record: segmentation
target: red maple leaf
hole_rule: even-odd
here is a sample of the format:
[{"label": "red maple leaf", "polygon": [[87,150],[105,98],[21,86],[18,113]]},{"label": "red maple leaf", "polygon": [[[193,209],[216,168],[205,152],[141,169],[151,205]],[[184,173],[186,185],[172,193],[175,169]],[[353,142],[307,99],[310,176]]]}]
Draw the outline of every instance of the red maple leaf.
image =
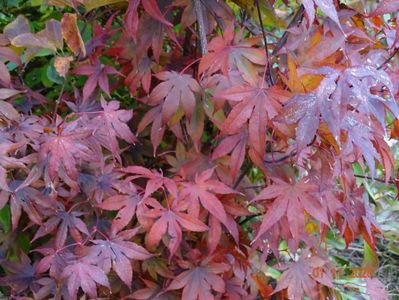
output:
[{"label": "red maple leaf", "polygon": [[151,59],[145,56],[139,60],[139,62],[132,61],[132,64],[130,72],[125,80],[125,85],[128,85],[132,94],[136,92],[137,87],[140,81],[142,89],[147,93],[149,93],[151,84],[152,72],[152,68],[154,64]]},{"label": "red maple leaf", "polygon": [[132,186],[130,186],[130,190],[125,192],[127,194],[120,194],[114,195],[104,200],[98,207],[105,210],[114,211],[118,211],[117,215],[113,218],[111,232],[117,232],[127,226],[135,214],[136,210],[136,206],[142,201],[142,197],[138,195],[136,189]]},{"label": "red maple leaf", "polygon": [[364,193],[364,188],[352,187],[352,189],[346,192],[344,200],[342,201],[343,207],[339,212],[340,216],[337,216],[336,219],[342,233],[348,246],[357,236],[360,233],[372,249],[375,249],[375,234],[381,233],[381,229],[375,219],[374,214],[363,197]]},{"label": "red maple leaf", "polygon": [[189,231],[201,232],[208,230],[208,226],[207,226],[195,217],[185,213],[181,212],[182,208],[179,205],[178,201],[174,201],[173,203],[168,203],[168,208],[165,208],[154,199],[148,198],[145,204],[152,206],[153,208],[146,212],[145,216],[156,219],[146,236],[146,244],[149,249],[155,249],[164,235],[168,233],[170,239],[167,246],[170,251],[170,258],[174,255],[180,245],[182,238],[182,229]]},{"label": "red maple leaf", "polygon": [[151,137],[150,137],[154,155],[156,154],[156,151],[161,142],[165,132],[166,126],[162,121],[162,103],[152,108],[148,111],[146,113],[141,120],[138,126],[137,133],[141,133],[148,125],[152,123],[151,130]]},{"label": "red maple leaf", "polygon": [[314,19],[316,13],[314,5],[316,4],[320,10],[330,18],[340,27],[341,27],[340,21],[339,20],[337,11],[333,2],[333,0],[303,0],[302,3],[305,9],[309,19],[309,26],[313,24]]},{"label": "red maple leaf", "polygon": [[77,260],[73,260],[70,264],[66,266],[61,275],[61,278],[67,280],[67,285],[69,294],[75,299],[80,286],[84,292],[91,297],[97,298],[97,288],[96,283],[106,287],[110,289],[110,285],[104,271],[100,268],[92,263],[92,261],[84,257]]},{"label": "red maple leaf", "polygon": [[82,240],[81,232],[88,236],[89,234],[86,224],[82,221],[79,217],[84,214],[83,212],[73,211],[66,211],[64,206],[60,203],[57,203],[57,208],[53,210],[50,214],[50,216],[46,222],[44,222],[36,233],[32,241],[37,239],[56,230],[55,245],[57,249],[61,248],[65,243],[67,236],[68,230],[75,242],[81,242]]},{"label": "red maple leaf", "polygon": [[280,112],[281,108],[281,103],[287,94],[277,88],[265,88],[262,80],[256,85],[248,85],[234,86],[214,96],[215,97],[237,102],[233,107],[223,124],[221,130],[221,134],[235,134],[241,131],[243,126],[248,126],[248,143],[251,149],[262,159],[265,152],[266,136],[268,122]]},{"label": "red maple leaf", "polygon": [[[14,152],[18,149],[24,145],[21,143],[17,143],[1,142],[0,147],[0,188],[5,190],[9,190],[7,182],[7,171],[5,171],[9,168],[19,168],[26,169],[26,167],[24,163],[20,160],[14,157],[10,156],[9,157],[10,152]],[[2,206],[1,204],[0,202],[0,206]]]},{"label": "red maple leaf", "polygon": [[80,161],[93,162],[98,160],[98,154],[97,150],[90,141],[89,137],[92,135],[92,131],[87,129],[78,128],[78,122],[75,121],[60,127],[57,133],[42,134],[42,143],[38,154],[39,162],[45,166],[45,170],[52,182],[59,176],[74,189],[79,190],[76,182],[79,176],[79,172],[77,166],[77,159]]},{"label": "red maple leaf", "polygon": [[242,39],[243,29],[234,35],[234,27],[232,22],[225,30],[222,36],[213,38],[208,45],[208,53],[202,57],[199,67],[199,73],[202,74],[206,72],[210,75],[216,72],[220,71],[227,76],[232,71],[236,70],[240,71],[245,79],[250,82],[257,82],[258,77],[255,65],[266,65],[266,59],[264,51],[265,50],[253,47],[260,41],[260,38],[250,38]]},{"label": "red maple leaf", "polygon": [[112,100],[108,102],[101,98],[101,105],[103,109],[97,116],[88,122],[88,127],[94,129],[94,135],[101,145],[110,150],[120,163],[121,161],[120,150],[117,138],[120,138],[129,143],[134,144],[136,140],[136,138],[127,124],[133,115],[133,111],[131,110],[120,109],[120,102]]},{"label": "red maple leaf", "polygon": [[123,169],[124,172],[129,173],[136,174],[131,179],[139,178],[141,177],[148,179],[146,186],[145,193],[142,198],[145,199],[160,188],[165,188],[173,197],[177,198],[177,187],[175,181],[162,175],[154,170],[152,171],[140,166],[131,166]]},{"label": "red maple leaf", "polygon": [[93,64],[91,65],[83,65],[76,68],[71,71],[74,74],[84,75],[89,76],[83,88],[83,100],[87,100],[94,91],[97,85],[110,97],[110,91],[109,84],[108,75],[112,74],[114,75],[119,73],[114,67],[107,65],[102,65],[98,59],[94,59]]},{"label": "red maple leaf", "polygon": [[237,192],[217,180],[211,178],[215,169],[212,168],[205,171],[200,174],[196,174],[194,182],[182,182],[183,187],[179,195],[182,202],[187,206],[189,214],[198,217],[200,212],[200,204],[221,223],[224,224],[229,231],[234,237],[238,241],[237,231],[235,222],[231,222],[231,217],[227,215],[224,207],[222,203],[215,194],[234,194]]},{"label": "red maple leaf", "polygon": [[58,280],[62,272],[67,265],[69,261],[71,261],[75,258],[73,254],[69,251],[67,247],[61,250],[59,250],[52,248],[42,247],[44,248],[39,248],[32,250],[41,254],[45,256],[41,258],[37,266],[37,272],[42,273],[49,272],[50,276]]},{"label": "red maple leaf", "polygon": [[319,299],[318,293],[317,282],[329,287],[333,287],[331,272],[328,267],[328,261],[317,256],[310,256],[308,251],[304,251],[301,255],[298,261],[291,263],[281,268],[286,269],[281,276],[273,293],[276,293],[287,288],[288,297],[291,299],[300,300],[305,293],[310,299]]},{"label": "red maple leaf", "polygon": [[155,0],[132,0],[134,1],[129,1],[129,5],[127,11],[125,15],[125,23],[127,30],[133,39],[136,39],[136,36],[139,24],[139,16],[137,10],[140,3],[143,5],[145,11],[154,19],[168,26],[173,26],[170,22],[166,20],[161,12],[157,3]]},{"label": "red maple leaf", "polygon": [[[190,118],[195,108],[195,93],[198,93],[200,89],[198,82],[189,75],[175,72],[164,71],[156,74],[155,77],[163,81],[154,88],[151,93],[148,102],[151,105],[156,105],[162,103],[162,119],[163,123],[169,122],[173,115],[177,112],[179,107],[181,107],[185,113],[186,117]],[[174,120],[176,123],[178,120]]]},{"label": "red maple leaf", "polygon": [[150,47],[154,58],[158,63],[163,50],[162,44],[166,33],[170,40],[179,46],[179,43],[176,37],[175,30],[174,32],[173,27],[168,25],[163,22],[158,21],[144,14],[141,16],[137,34],[137,50],[136,57],[139,59],[146,56]]},{"label": "red maple leaf", "polygon": [[188,270],[181,273],[176,277],[168,287],[167,290],[174,290],[183,288],[182,300],[212,300],[216,298],[212,295],[211,290],[221,293],[225,293],[225,282],[219,275],[229,270],[230,268],[227,264],[210,262],[205,260],[198,266],[194,266],[188,262],[184,262],[184,266]]},{"label": "red maple leaf", "polygon": [[90,247],[88,256],[93,258],[94,260],[98,260],[98,265],[103,269],[106,274],[109,273],[112,268],[126,285],[130,288],[131,284],[133,271],[132,269],[131,260],[144,260],[150,258],[152,255],[147,250],[133,242],[129,240],[136,234],[137,230],[128,230],[122,231],[116,234],[112,232],[110,236],[107,240],[91,240],[95,245]]},{"label": "red maple leaf", "polygon": [[50,200],[41,192],[34,188],[30,187],[30,185],[38,180],[41,174],[38,168],[33,168],[25,180],[15,180],[11,181],[7,189],[4,188],[0,193],[0,209],[9,201],[12,218],[11,218],[13,230],[17,229],[17,226],[22,214],[22,210],[25,211],[30,220],[34,223],[40,225],[42,218],[42,210],[50,206]]},{"label": "red maple leaf", "polygon": [[215,149],[212,154],[212,159],[217,159],[222,157],[230,153],[230,161],[229,166],[232,174],[232,178],[234,181],[245,159],[246,147],[248,140],[248,134],[247,130],[242,129],[241,132],[231,135],[226,136],[218,145]]},{"label": "red maple leaf", "polygon": [[9,274],[5,276],[0,278],[0,286],[11,286],[16,294],[24,292],[27,289],[32,287],[39,278],[35,265],[32,265],[30,258],[26,254],[22,252],[19,262],[2,261],[1,265]]},{"label": "red maple leaf", "polygon": [[320,203],[320,199],[317,199],[311,194],[317,191],[317,185],[308,182],[304,179],[295,183],[289,183],[275,177],[272,184],[261,191],[260,194],[252,201],[257,201],[267,199],[275,199],[271,205],[268,205],[267,213],[264,215],[262,223],[256,236],[255,240],[267,231],[282,218],[286,216],[288,220],[288,227],[297,246],[299,237],[304,231],[305,222],[304,211],[308,212],[312,216],[317,220],[325,224],[329,224],[325,207]]}]

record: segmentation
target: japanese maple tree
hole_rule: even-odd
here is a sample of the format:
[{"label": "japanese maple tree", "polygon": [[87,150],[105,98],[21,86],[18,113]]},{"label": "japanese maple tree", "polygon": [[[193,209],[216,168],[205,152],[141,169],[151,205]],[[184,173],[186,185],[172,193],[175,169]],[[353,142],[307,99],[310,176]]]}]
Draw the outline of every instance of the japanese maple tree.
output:
[{"label": "japanese maple tree", "polygon": [[377,277],[357,278],[356,285],[344,285],[336,275],[337,261],[330,256],[330,249],[341,242],[347,247],[357,241],[364,241],[365,266],[378,270],[377,247],[384,233],[373,212],[377,203],[369,184],[375,182],[396,192],[399,180],[392,148],[399,136],[399,1],[287,0],[49,0],[26,2],[41,6],[39,15],[23,13],[31,4],[5,11],[12,17],[2,27],[0,39],[0,295],[13,299],[79,299],[83,296],[96,299],[181,299],[185,300],[232,299],[341,299],[348,289],[366,299],[389,299],[383,284]]}]

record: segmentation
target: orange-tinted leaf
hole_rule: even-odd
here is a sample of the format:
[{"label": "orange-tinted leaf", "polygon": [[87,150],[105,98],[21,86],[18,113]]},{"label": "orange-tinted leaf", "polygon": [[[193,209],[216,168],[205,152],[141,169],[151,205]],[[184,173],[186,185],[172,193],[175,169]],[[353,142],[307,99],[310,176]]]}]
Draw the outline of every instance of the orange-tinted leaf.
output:
[{"label": "orange-tinted leaf", "polygon": [[70,48],[75,55],[81,53],[83,57],[86,56],[86,50],[85,45],[82,39],[79,29],[77,25],[77,18],[76,14],[65,13],[62,19],[61,18],[61,23],[62,35],[69,48]]},{"label": "orange-tinted leaf", "polygon": [[73,58],[74,57],[70,56],[65,57],[57,56],[54,61],[54,66],[58,74],[62,77],[66,78],[66,76],[69,70],[70,64],[73,60]]}]

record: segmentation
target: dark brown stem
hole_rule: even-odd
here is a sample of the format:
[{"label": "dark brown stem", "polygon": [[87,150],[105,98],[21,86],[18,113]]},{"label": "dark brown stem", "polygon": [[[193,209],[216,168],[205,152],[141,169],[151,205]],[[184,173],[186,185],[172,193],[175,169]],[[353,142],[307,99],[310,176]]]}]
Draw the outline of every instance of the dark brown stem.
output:
[{"label": "dark brown stem", "polygon": [[236,189],[247,173],[251,168],[252,167],[252,163],[249,163],[247,167],[245,167],[245,168],[237,179],[234,185],[233,184],[233,189]]},{"label": "dark brown stem", "polygon": [[358,178],[366,179],[380,182],[384,183],[395,184],[396,182],[397,181],[393,179],[389,179],[387,182],[384,178],[374,178],[370,176],[362,175],[355,174],[354,176]]},{"label": "dark brown stem", "polygon": [[[290,153],[278,159],[274,160],[268,160],[264,159],[264,163],[269,164],[274,163],[278,163],[290,158],[296,155],[297,155],[297,150],[295,150]],[[317,135],[315,135],[310,143],[306,145],[308,147],[314,144],[315,140],[316,142]]]},{"label": "dark brown stem", "polygon": [[61,89],[60,93],[56,101],[54,110],[53,115],[53,123],[55,124],[56,122],[57,114],[59,106],[61,102],[62,98],[65,88],[66,83],[66,79],[64,78]]},{"label": "dark brown stem", "polygon": [[266,186],[264,185],[254,185],[250,186],[242,187],[241,189],[245,190],[250,189],[264,188]]},{"label": "dark brown stem", "polygon": [[272,160],[270,160],[264,159],[264,163],[269,164],[282,162],[296,155],[297,153],[297,151],[295,150],[290,153],[278,159]]},{"label": "dark brown stem", "polygon": [[255,0],[255,4],[257,8],[257,11],[260,25],[262,33],[265,48],[266,62],[267,63],[266,70],[266,79],[268,83],[269,86],[273,86],[274,85],[274,81],[273,77],[271,73],[271,67],[268,50],[268,45],[266,33],[265,31],[263,22],[260,8],[259,4],[259,0]]},{"label": "dark brown stem", "polygon": [[249,222],[257,217],[261,216],[264,214],[262,213],[257,213],[259,214],[255,214],[248,217],[244,219],[239,222],[239,225],[242,225]]},{"label": "dark brown stem", "polygon": [[[305,6],[301,5],[296,13],[294,17],[289,24],[287,29],[296,26],[302,21],[304,13],[304,7]],[[277,54],[286,43],[289,35],[289,32],[286,30],[283,35],[279,41],[276,45],[272,53],[273,56]]]},{"label": "dark brown stem", "polygon": [[379,70],[381,69],[392,60],[399,51],[399,47],[397,47],[394,51],[390,56],[391,57],[389,57],[376,69]]},{"label": "dark brown stem", "polygon": [[202,5],[201,0],[193,0],[194,4],[194,7],[197,19],[199,37],[200,47],[201,53],[203,57],[206,54],[207,50],[207,40],[206,35],[204,18],[202,9]]}]

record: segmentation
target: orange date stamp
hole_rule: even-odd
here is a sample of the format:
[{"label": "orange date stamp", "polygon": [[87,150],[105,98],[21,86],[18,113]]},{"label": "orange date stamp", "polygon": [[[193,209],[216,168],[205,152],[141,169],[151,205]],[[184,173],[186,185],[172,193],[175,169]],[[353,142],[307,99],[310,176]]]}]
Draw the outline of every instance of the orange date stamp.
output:
[{"label": "orange date stamp", "polygon": [[[345,277],[354,278],[370,278],[374,276],[375,270],[374,268],[362,267],[358,267],[356,268],[335,268],[331,270],[331,272],[334,278],[341,278]],[[324,276],[326,276],[325,272],[323,268],[313,268],[312,271],[312,276],[315,278],[320,278]]]}]

